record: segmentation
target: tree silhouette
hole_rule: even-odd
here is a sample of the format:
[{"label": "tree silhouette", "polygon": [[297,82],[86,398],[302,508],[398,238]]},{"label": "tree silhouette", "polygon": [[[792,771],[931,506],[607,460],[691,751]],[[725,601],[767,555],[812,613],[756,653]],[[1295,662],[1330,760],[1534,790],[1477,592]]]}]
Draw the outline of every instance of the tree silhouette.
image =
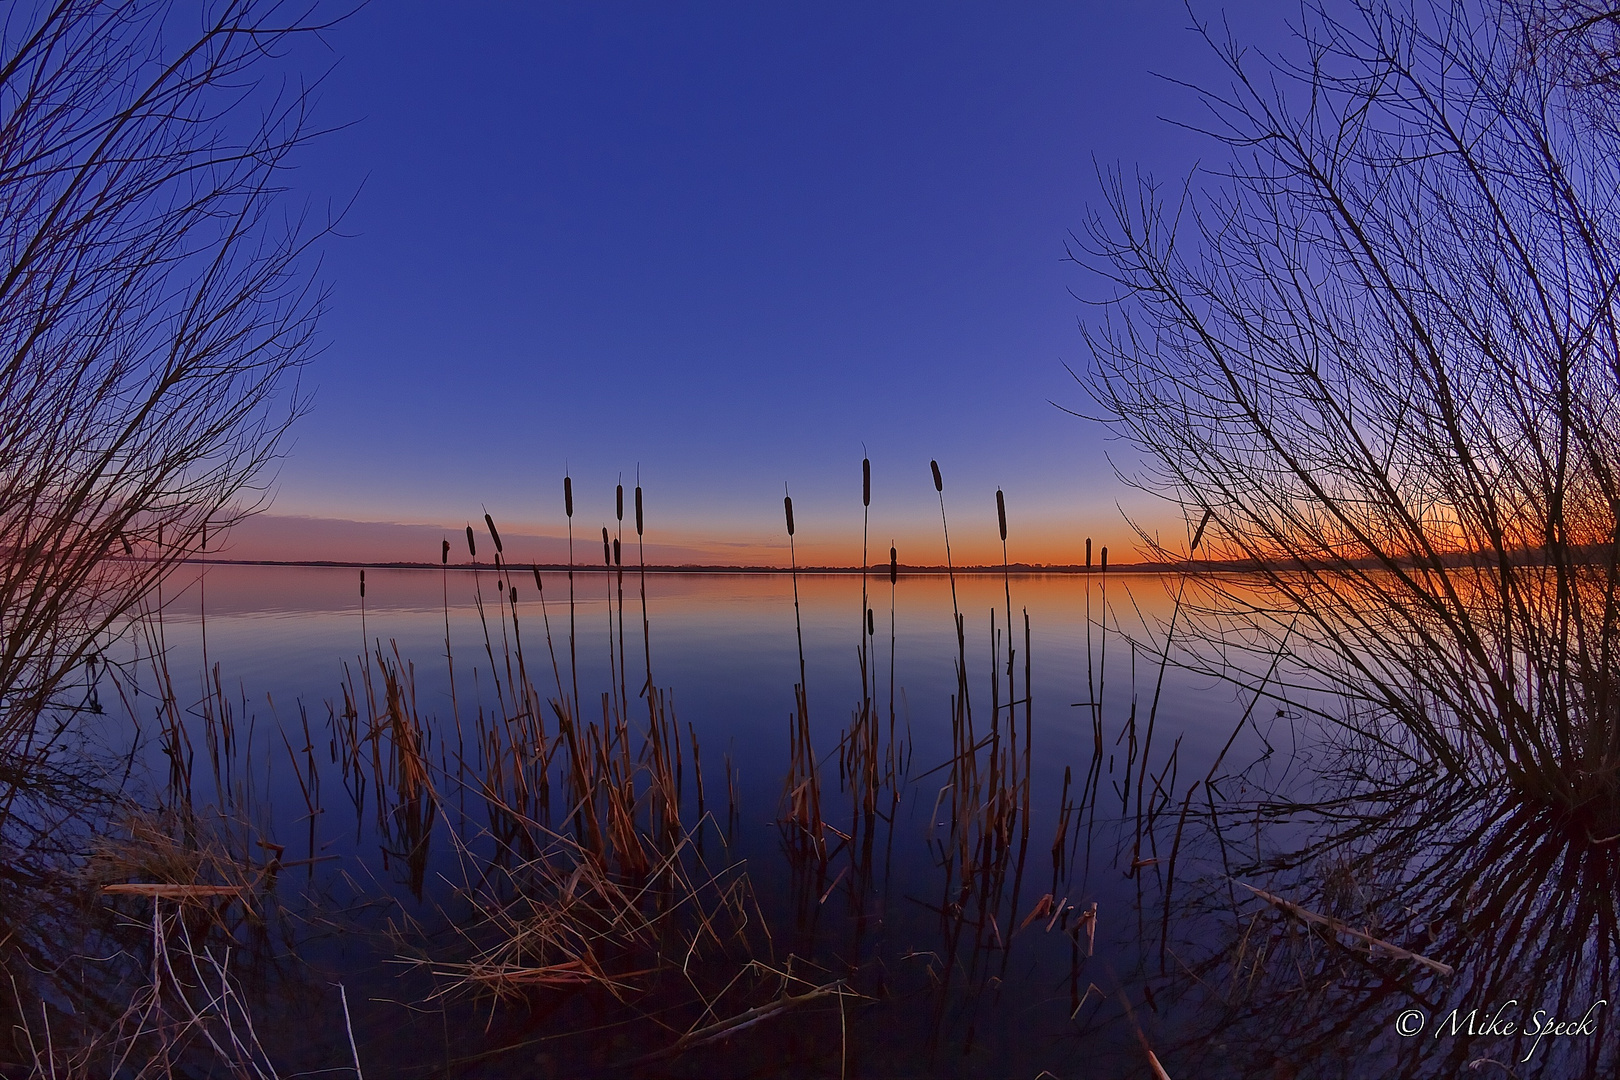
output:
[{"label": "tree silhouette", "polygon": [[1207,131],[1231,150],[1229,170],[1198,175],[1179,191],[1112,173],[1075,256],[1112,283],[1084,334],[1093,358],[1086,380],[1102,418],[1145,453],[1140,484],[1181,505],[1191,522],[1211,515],[1200,556],[1253,562],[1260,573],[1241,582],[1211,576],[1196,654],[1216,671],[1262,673],[1285,643],[1294,671],[1274,692],[1311,700],[1321,716],[1354,732],[1362,746],[1413,773],[1442,771],[1510,787],[1600,840],[1620,832],[1620,667],[1616,567],[1620,489],[1620,144],[1565,68],[1526,46],[1524,20],[1488,18],[1460,4],[1398,5],[1367,1],[1340,15],[1307,10],[1296,61],[1259,58],[1204,30],[1231,75],[1226,87],[1196,89]]},{"label": "tree silhouette", "polygon": [[255,506],[289,423],[303,408],[295,377],[309,358],[323,295],[313,278],[309,245],[329,231],[280,199],[289,155],[312,135],[309,87],[274,83],[270,64],[296,37],[320,30],[311,9],[269,0],[228,0],[203,6],[139,0],[53,0],[12,6],[0,20],[0,550],[0,750],[25,769],[41,714],[63,704],[82,664],[95,659],[98,637],[115,628],[175,565]]}]

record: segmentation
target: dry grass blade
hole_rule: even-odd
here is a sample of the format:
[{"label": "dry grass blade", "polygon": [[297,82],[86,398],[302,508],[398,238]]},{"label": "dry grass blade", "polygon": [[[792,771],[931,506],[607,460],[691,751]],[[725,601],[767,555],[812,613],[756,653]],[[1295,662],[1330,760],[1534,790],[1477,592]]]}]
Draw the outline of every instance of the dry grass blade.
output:
[{"label": "dry grass blade", "polygon": [[1296,904],[1244,883],[1238,882],[1241,886],[1268,903],[1304,922],[1355,938],[1396,958],[1416,962],[1444,976],[1451,977],[1455,972],[1450,966],[1392,944],[1352,927],[1337,919],[1310,911]]},{"label": "dry grass blade", "polygon": [[670,1046],[626,1064],[625,1068],[632,1068],[674,1056],[718,1039],[728,1037],[744,1029],[803,1004],[833,995],[843,996],[846,992],[843,980],[816,987],[802,994],[785,996],[763,1005],[748,1009],[734,1016],[686,1034]]},{"label": "dry grass blade", "polygon": [[133,895],[176,900],[225,897],[244,897],[248,895],[246,887],[157,883],[116,883],[102,886],[103,893],[118,895]]}]

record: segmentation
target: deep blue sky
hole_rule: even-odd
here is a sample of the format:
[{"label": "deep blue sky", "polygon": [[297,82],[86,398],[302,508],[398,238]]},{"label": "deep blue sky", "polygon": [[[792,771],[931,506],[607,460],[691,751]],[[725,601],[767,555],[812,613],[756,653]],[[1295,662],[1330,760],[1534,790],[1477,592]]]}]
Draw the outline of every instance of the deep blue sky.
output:
[{"label": "deep blue sky", "polygon": [[[1219,149],[1158,118],[1197,119],[1192,95],[1156,76],[1218,81],[1218,65],[1178,0],[1083,4],[446,4],[377,0],[287,63],[307,73],[335,63],[319,92],[319,118],[350,126],[308,148],[292,181],[295,196],[338,202],[359,191],[321,270],[333,291],[324,352],[305,382],[318,393],[280,475],[273,513],[455,525],[488,509],[515,529],[556,532],[564,463],[573,471],[586,535],[611,513],[611,484],[640,465],[652,522],[665,538],[739,545],[738,552],[779,540],[783,481],[791,486],[809,561],[859,537],[859,466],[863,440],[874,462],[874,535],[934,541],[938,512],[927,463],[938,457],[965,549],[994,534],[994,488],[1006,488],[1017,560],[1078,558],[1053,538],[1124,537],[1104,434],[1047,403],[1085,404],[1062,362],[1084,367],[1075,296],[1096,288],[1063,254],[1098,191],[1095,168],[1118,163],[1176,180]],[[1284,39],[1287,3],[1200,7],[1268,48]]]}]

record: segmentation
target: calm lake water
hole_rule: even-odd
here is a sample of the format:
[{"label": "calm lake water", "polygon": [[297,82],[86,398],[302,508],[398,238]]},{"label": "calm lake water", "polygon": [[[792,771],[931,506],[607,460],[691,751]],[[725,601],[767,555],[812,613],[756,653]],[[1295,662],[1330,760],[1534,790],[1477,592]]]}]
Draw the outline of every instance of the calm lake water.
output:
[{"label": "calm lake water", "polygon": [[[819,763],[827,856],[806,861],[783,817],[800,659],[793,578],[780,574],[648,574],[645,647],[639,578],[587,574],[545,573],[543,606],[529,571],[367,570],[363,604],[354,568],[192,566],[167,585],[160,632],[167,664],[153,665],[151,638],[108,645],[119,672],[102,680],[98,744],[145,807],[179,805],[173,760],[183,761],[190,819],[213,823],[257,875],[251,902],[216,901],[216,917],[185,924],[201,948],[228,949],[244,1015],[281,1076],[353,1069],[355,1055],[367,1076],[1150,1076],[1149,1050],[1170,1075],[1448,1075],[1458,1045],[1479,1059],[1478,1040],[1405,1040],[1394,1025],[1405,1008],[1431,1014],[1469,989],[1306,924],[1241,886],[1283,887],[1255,869],[1311,840],[1313,824],[1251,809],[1256,786],[1280,792],[1334,757],[1288,707],[1158,660],[1179,580],[1148,575],[957,577],[975,738],[987,738],[993,696],[1007,725],[1006,617],[1014,615],[1015,739],[1031,734],[1027,799],[992,870],[963,876],[949,837],[957,647],[951,580],[938,576],[868,577],[874,709],[886,741],[892,695],[901,766],[866,834],[841,779],[840,739],[861,706],[862,578],[801,575],[796,583],[810,733]],[[750,886],[749,957],[700,939],[677,966],[651,945],[647,965],[600,984],[468,982],[469,964],[532,913],[499,850],[502,827],[480,799],[494,752],[483,749],[508,701],[519,632],[527,674],[541,696],[571,698],[577,668],[581,721],[600,715],[623,675],[631,724],[646,728],[645,675],[666,692],[684,744],[681,809],[706,872]],[[346,762],[344,701],[397,656],[412,690],[435,800],[380,815],[376,776]],[[96,984],[92,942],[117,944],[137,972],[149,965],[152,900],[79,894],[90,934],[75,960]],[[1519,1075],[1578,1075],[1589,1040],[1549,1045]],[[162,669],[186,724],[186,748],[166,754]],[[236,735],[220,765],[208,733],[225,698]],[[41,991],[64,1016],[94,1013],[63,981]],[[709,821],[698,827],[691,739],[698,740]],[[136,849],[128,821],[107,819],[90,830]],[[1361,1067],[1324,1064],[1349,1039],[1362,1050]],[[560,794],[549,827],[570,836],[569,810]],[[676,1055],[669,1050],[691,1032],[714,1034]],[[1337,994],[1345,963],[1358,970],[1353,991]],[[1199,788],[1219,757],[1224,786]],[[501,600],[517,589],[515,628]],[[1308,860],[1310,882],[1335,881]]]}]

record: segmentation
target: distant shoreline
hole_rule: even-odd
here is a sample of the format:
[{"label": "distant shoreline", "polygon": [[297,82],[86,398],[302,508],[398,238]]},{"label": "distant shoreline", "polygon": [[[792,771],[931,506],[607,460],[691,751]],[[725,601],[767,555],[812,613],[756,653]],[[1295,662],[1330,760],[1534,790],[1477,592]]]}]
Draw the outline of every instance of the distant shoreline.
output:
[{"label": "distant shoreline", "polygon": [[[1100,566],[1087,567],[1082,564],[1052,565],[1009,563],[1006,567],[977,565],[951,568],[941,565],[898,565],[897,571],[900,576],[992,575],[1002,574],[1074,576],[1179,572],[1242,572],[1246,567],[1235,564],[1199,563],[1149,563],[1111,564],[1105,572]],[[257,560],[191,557],[181,561],[190,564],[326,568],[486,571],[498,569],[494,563],[479,561],[449,564],[399,561],[309,560]],[[715,575],[787,575],[795,572],[793,568],[743,565],[691,565],[655,564],[612,567],[591,563],[574,563],[574,572],[591,573],[617,570],[663,574]],[[517,572],[568,572],[568,563],[503,563],[501,569]],[[800,574],[854,576],[863,572],[860,566],[802,566],[795,571]],[[865,570],[868,575],[886,576],[889,568],[886,562]]]}]

